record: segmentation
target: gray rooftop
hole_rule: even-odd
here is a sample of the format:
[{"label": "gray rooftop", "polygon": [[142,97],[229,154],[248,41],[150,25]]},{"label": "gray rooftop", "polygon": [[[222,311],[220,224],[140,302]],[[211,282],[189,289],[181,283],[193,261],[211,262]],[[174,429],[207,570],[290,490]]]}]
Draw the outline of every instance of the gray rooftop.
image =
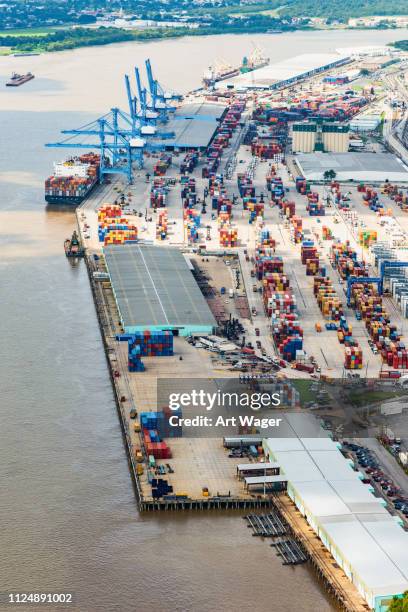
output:
[{"label": "gray rooftop", "polygon": [[336,172],[336,178],[339,180],[346,180],[353,179],[357,181],[365,180],[382,182],[389,178],[390,181],[403,182],[408,181],[408,169],[395,155],[388,153],[352,153],[316,153],[300,154],[296,155],[295,160],[300,167],[305,177],[311,180],[321,180],[325,171],[332,169]]},{"label": "gray rooftop", "polygon": [[213,136],[226,109],[226,105],[203,103],[186,104],[177,109],[173,116],[166,125],[166,131],[175,132],[175,137],[168,140],[161,141],[164,145],[182,148],[206,148],[209,144]]},{"label": "gray rooftop", "polygon": [[169,247],[141,246],[137,245],[114,245],[103,248],[112,285],[124,327],[128,329],[132,327],[187,327],[216,326],[216,322],[181,252],[177,249]]}]

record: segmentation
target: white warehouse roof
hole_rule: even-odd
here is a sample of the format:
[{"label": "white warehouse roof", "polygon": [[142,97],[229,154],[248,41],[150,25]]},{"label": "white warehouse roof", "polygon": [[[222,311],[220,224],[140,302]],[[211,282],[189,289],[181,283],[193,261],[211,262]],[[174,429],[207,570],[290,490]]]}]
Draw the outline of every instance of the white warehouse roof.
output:
[{"label": "white warehouse roof", "polygon": [[219,88],[231,87],[240,88],[254,88],[267,89],[278,84],[304,77],[311,72],[317,72],[338,64],[346,63],[349,58],[348,56],[335,53],[328,54],[314,53],[300,55],[274,63],[254,71],[243,74],[228,80],[217,84]]},{"label": "white warehouse roof", "polygon": [[[354,584],[371,608],[382,609],[393,595],[401,594],[408,589],[408,534],[387,510],[382,499],[375,497],[368,486],[362,483],[357,472],[352,469],[352,465],[341,453],[334,442],[324,437],[306,438],[297,437],[285,439],[269,438],[263,442],[267,456],[280,464],[282,475],[288,477],[288,494],[349,578]],[[297,429],[296,420],[297,415],[292,415],[294,429]]]},{"label": "white warehouse roof", "polygon": [[313,153],[299,154],[294,158],[302,174],[308,181],[323,181],[325,170],[334,170],[336,174],[336,180],[343,181],[382,183],[388,180],[392,183],[408,182],[408,169],[395,155],[388,153],[323,153]]}]

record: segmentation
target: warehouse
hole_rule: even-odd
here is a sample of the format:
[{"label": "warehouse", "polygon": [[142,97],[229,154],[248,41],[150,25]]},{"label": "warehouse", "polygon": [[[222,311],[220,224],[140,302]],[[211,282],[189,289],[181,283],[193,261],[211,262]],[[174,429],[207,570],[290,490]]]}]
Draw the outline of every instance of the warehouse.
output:
[{"label": "warehouse", "polygon": [[320,73],[333,68],[344,65],[351,60],[348,56],[336,54],[323,54],[316,53],[300,55],[278,62],[269,65],[254,71],[242,74],[227,81],[223,81],[217,85],[219,88],[252,89],[274,89],[291,85],[303,79]]},{"label": "warehouse", "polygon": [[344,153],[349,151],[349,124],[315,122],[311,121],[306,121],[298,123],[294,123],[292,127],[292,152],[309,153],[317,151],[324,152]]},{"label": "warehouse", "polygon": [[367,602],[369,606],[377,612],[385,612],[393,596],[402,594],[408,587],[408,534],[384,506],[385,501],[373,495],[373,489],[360,481],[361,475],[353,469],[352,463],[343,456],[336,444],[329,439],[300,438],[272,439],[263,442],[267,460],[277,462],[280,466],[280,473],[288,478],[287,493],[339,565]]},{"label": "warehouse", "polygon": [[167,247],[128,245],[122,245],[104,247],[104,254],[111,283],[123,327],[126,333],[148,330],[170,330],[176,335],[186,336],[192,333],[213,334],[216,322],[189,268],[183,255],[178,249]]},{"label": "warehouse", "polygon": [[388,181],[394,183],[408,182],[408,169],[395,155],[388,153],[323,153],[317,152],[308,154],[299,154],[295,157],[295,161],[301,174],[308,180],[317,182],[324,181],[324,172],[330,170],[334,170],[336,174],[336,180],[342,182],[348,182],[352,181],[359,182],[382,183]]},{"label": "warehouse", "polygon": [[223,104],[203,103],[190,103],[183,105],[177,109],[166,125],[165,131],[175,135],[165,140],[157,141],[161,144],[165,145],[168,150],[179,149],[196,149],[203,150],[208,147],[214,135],[225,112],[227,107]]}]

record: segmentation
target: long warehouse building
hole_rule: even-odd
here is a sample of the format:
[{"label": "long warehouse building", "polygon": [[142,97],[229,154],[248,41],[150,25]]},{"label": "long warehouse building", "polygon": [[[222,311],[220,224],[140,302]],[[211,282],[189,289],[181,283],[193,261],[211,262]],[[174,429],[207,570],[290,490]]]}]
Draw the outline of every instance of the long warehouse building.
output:
[{"label": "long warehouse building", "polygon": [[342,66],[350,61],[350,57],[338,54],[326,54],[313,53],[300,55],[278,62],[269,64],[268,66],[240,75],[231,79],[217,83],[217,88],[225,89],[225,87],[238,90],[257,89],[266,90],[289,86],[303,79],[308,78],[330,69]]},{"label": "long warehouse building", "polygon": [[175,335],[185,336],[193,333],[212,334],[217,324],[182,253],[177,248],[142,245],[117,245],[104,247],[104,254],[113,291],[123,327],[126,333],[148,330],[154,331],[169,330]]},{"label": "long warehouse building", "polygon": [[287,493],[336,561],[372,609],[376,612],[386,612],[394,595],[402,595],[408,588],[408,534],[401,525],[399,517],[393,517],[385,507],[385,501],[374,496],[372,487],[361,482],[362,475],[354,469],[352,461],[346,459],[340,451],[339,445],[328,438],[300,437],[296,435],[290,438],[267,438],[263,443],[267,460],[279,463],[282,475],[288,479]]}]

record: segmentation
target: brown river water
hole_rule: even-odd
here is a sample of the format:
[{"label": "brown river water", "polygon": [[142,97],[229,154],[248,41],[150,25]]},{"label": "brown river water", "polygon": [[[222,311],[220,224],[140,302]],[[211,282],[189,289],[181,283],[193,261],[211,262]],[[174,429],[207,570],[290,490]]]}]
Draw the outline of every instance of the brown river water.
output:
[{"label": "brown river water", "polygon": [[[125,107],[123,74],[149,56],[158,76],[168,87],[184,92],[200,85],[201,74],[216,57],[237,63],[257,43],[275,61],[306,52],[330,52],[339,47],[382,44],[404,37],[404,32],[329,32],[255,36],[221,36],[139,44],[131,43],[26,58],[0,57],[0,366],[0,486],[0,602],[8,592],[72,592],[74,604],[64,607],[82,612],[231,611],[328,611],[334,608],[306,566],[283,567],[268,543],[253,537],[239,514],[138,515],[137,508],[85,266],[72,267],[63,254],[63,241],[75,226],[73,212],[46,212],[43,200],[43,179],[52,172],[52,160],[64,158],[64,151],[44,148],[43,143],[57,140],[59,129],[78,126],[116,105]],[[14,91],[3,86],[13,70],[35,72],[35,80]],[[54,604],[31,606],[20,604],[18,609],[57,610],[64,608]],[[1,602],[0,611],[13,609]]]}]

